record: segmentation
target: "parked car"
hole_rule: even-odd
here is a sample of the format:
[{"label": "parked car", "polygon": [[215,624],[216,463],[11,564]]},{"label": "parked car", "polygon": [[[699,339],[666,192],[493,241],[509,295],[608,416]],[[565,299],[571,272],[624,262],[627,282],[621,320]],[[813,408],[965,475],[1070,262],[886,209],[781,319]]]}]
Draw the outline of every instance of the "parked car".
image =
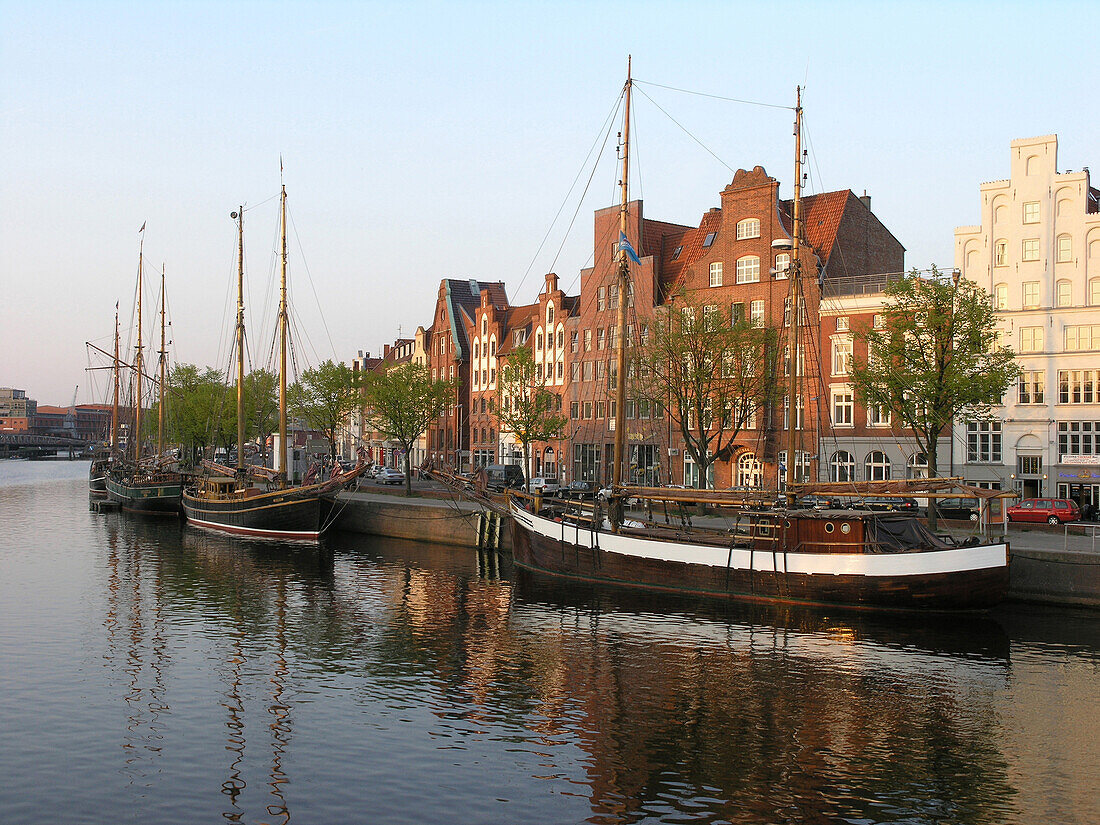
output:
[{"label": "parked car", "polygon": [[[843,509],[846,505],[838,498],[811,494],[803,496],[797,499],[797,506],[801,508],[820,510],[827,509]],[[780,499],[781,504],[785,503],[785,499]]]},{"label": "parked car", "polygon": [[1067,499],[1035,498],[1022,500],[1017,504],[1007,508],[1008,521],[1019,522],[1043,522],[1054,525],[1066,522],[1079,520],[1081,516],[1080,509],[1075,501]]},{"label": "parked car", "polygon": [[977,499],[969,498],[967,499],[947,499],[936,502],[936,509],[939,516],[946,519],[966,520],[977,522],[980,516],[980,503]]},{"label": "parked car", "polygon": [[887,511],[900,512],[915,515],[920,511],[917,501],[912,498],[880,497],[868,497],[853,501],[852,505],[853,509],[862,509],[876,511]]},{"label": "parked car", "polygon": [[495,464],[484,467],[487,477],[487,485],[490,490],[501,492],[507,489],[520,489],[524,488],[525,477],[521,468],[517,465],[508,465]]},{"label": "parked car", "polygon": [[530,490],[532,493],[539,492],[544,495],[553,495],[557,493],[560,488],[558,480],[552,477],[536,477],[531,479],[530,484]]},{"label": "parked car", "polygon": [[[612,490],[611,487],[605,487],[598,490],[595,497],[600,501],[605,502],[609,500],[612,494]],[[625,500],[626,506],[636,506],[638,502],[637,498],[630,497]]]},{"label": "parked car", "polygon": [[566,486],[559,489],[558,496],[564,498],[583,500],[595,498],[597,488],[595,482],[585,481],[573,481]]},{"label": "parked car", "polygon": [[377,483],[384,484],[403,484],[405,481],[405,476],[402,471],[392,468],[387,468],[383,467],[378,470],[376,477]]}]

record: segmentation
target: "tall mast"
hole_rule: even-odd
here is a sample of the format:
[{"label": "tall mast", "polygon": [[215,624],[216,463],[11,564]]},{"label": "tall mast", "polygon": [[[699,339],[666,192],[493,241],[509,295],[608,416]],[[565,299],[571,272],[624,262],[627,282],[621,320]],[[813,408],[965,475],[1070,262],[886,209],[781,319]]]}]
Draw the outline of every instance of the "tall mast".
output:
[{"label": "tall mast", "polygon": [[144,235],[144,224],[143,224],[139,249],[139,265],[137,299],[137,334],[136,355],[134,369],[135,390],[134,395],[135,400],[133,429],[132,436],[134,444],[134,457],[135,463],[140,462],[141,452],[142,385],[143,369],[142,318],[143,245]]},{"label": "tall mast", "polygon": [[799,378],[798,373],[799,360],[800,310],[802,299],[802,275],[800,257],[800,242],[802,231],[801,203],[802,171],[801,126],[802,112],[800,87],[796,87],[796,99],[794,132],[795,140],[795,170],[792,215],[793,232],[792,249],[792,277],[790,281],[790,333],[788,337],[789,357],[787,458],[786,465],[786,504],[790,507],[795,506],[796,450],[800,443],[798,423]]},{"label": "tall mast", "polygon": [[158,445],[157,450],[158,456],[165,453],[165,405],[166,393],[165,389],[166,369],[165,300],[165,276],[164,265],[162,262],[161,297],[161,337],[159,355],[159,386]]},{"label": "tall mast", "polygon": [[[631,91],[631,59],[628,55],[628,71],[625,89],[625,107],[623,140],[620,216],[619,270],[617,281],[618,298],[617,311],[617,360],[614,458],[612,485],[613,489],[621,486],[623,477],[625,433],[626,363],[626,328],[629,287],[629,263],[625,246],[620,240],[626,236],[628,222],[627,217]],[[616,519],[611,519],[617,530]]]},{"label": "tall mast", "polygon": [[244,339],[245,333],[243,283],[243,204],[235,215],[238,222],[238,291],[236,333],[237,350],[237,469],[239,474],[243,475],[244,469],[244,443],[245,432],[244,409]]},{"label": "tall mast", "polygon": [[278,455],[276,467],[280,486],[285,486],[287,481],[286,455],[287,451],[286,441],[287,437],[287,407],[286,403],[287,381],[287,244],[286,194],[285,184],[281,184],[281,279],[279,317],[280,359],[279,384],[279,426]]},{"label": "tall mast", "polygon": [[116,457],[119,439],[119,402],[120,380],[119,325],[119,317],[118,302],[116,302],[113,373],[114,381],[112,412],[111,447],[112,458]]}]

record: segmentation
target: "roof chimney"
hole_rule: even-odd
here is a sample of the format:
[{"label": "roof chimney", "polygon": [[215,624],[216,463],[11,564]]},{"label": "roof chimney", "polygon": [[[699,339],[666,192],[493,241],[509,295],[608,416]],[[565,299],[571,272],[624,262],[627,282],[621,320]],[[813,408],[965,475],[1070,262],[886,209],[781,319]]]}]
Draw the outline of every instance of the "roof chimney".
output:
[{"label": "roof chimney", "polygon": [[865,207],[870,211],[871,207],[871,197],[867,193],[865,189],[863,195],[859,198]]}]

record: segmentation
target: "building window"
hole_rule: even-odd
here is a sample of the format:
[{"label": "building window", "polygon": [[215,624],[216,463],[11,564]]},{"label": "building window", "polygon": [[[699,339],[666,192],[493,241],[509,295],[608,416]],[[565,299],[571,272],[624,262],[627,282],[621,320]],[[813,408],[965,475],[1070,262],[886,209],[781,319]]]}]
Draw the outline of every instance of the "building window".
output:
[{"label": "building window", "polygon": [[559,327],[557,334],[557,348],[561,351],[564,347],[564,330]]},{"label": "building window", "polygon": [[854,406],[853,396],[851,390],[834,390],[832,394],[833,420],[834,426],[843,427],[852,427],[854,422],[853,418]]},{"label": "building window", "polygon": [[1023,205],[1023,223],[1028,224],[1038,223],[1040,219],[1040,207],[1039,202],[1025,202]]},{"label": "building window", "polygon": [[1089,280],[1088,287],[1088,297],[1090,306],[1096,306],[1100,305],[1100,278],[1093,278]]},{"label": "building window", "polygon": [[547,306],[546,316],[547,314],[547,326],[551,328],[554,323],[555,313],[554,306],[551,304]]},{"label": "building window", "polygon": [[838,336],[833,339],[832,344],[832,375],[837,376],[848,375],[851,363],[853,352],[853,342],[851,338],[846,336]]},{"label": "building window", "polygon": [[1039,307],[1039,282],[1024,282],[1022,285],[1022,307],[1025,309],[1033,309]]},{"label": "building window", "polygon": [[1093,455],[1100,454],[1100,421],[1071,421],[1067,422],[1058,422],[1058,448],[1060,456],[1071,455]]},{"label": "building window", "polygon": [[994,266],[1007,266],[1008,262],[1007,258],[1008,248],[1006,240],[997,240],[994,245],[994,249],[993,262]]},{"label": "building window", "polygon": [[985,421],[967,422],[967,463],[1000,463],[1002,459],[1002,446],[1001,421]]},{"label": "building window", "polygon": [[753,327],[762,328],[764,325],[764,314],[765,306],[763,300],[755,300],[750,302],[750,323]]},{"label": "building window", "polygon": [[740,240],[760,237],[760,220],[756,218],[740,220],[736,226],[736,239]]},{"label": "building window", "polygon": [[614,310],[618,308],[619,298],[619,288],[618,284],[612,284],[609,288],[609,299],[608,303],[609,309]]},{"label": "building window", "polygon": [[580,379],[580,370],[581,362],[577,361],[571,361],[571,380],[576,381]]},{"label": "building window", "polygon": [[1072,262],[1072,239],[1070,235],[1066,234],[1058,235],[1056,249],[1056,262],[1061,263]]},{"label": "building window", "polygon": [[736,486],[751,489],[759,488],[763,482],[763,464],[757,460],[754,452],[743,453],[738,460]]},{"label": "building window", "polygon": [[536,335],[536,347],[535,347],[537,351],[542,351],[543,347],[544,338],[543,337],[543,333],[540,329]]},{"label": "building window", "polygon": [[576,331],[571,331],[570,336],[570,351],[573,353],[577,353],[579,350],[579,333]]},{"label": "building window", "polygon": [[593,370],[594,370],[592,361],[585,361],[583,369],[583,381],[589,381],[593,380]]},{"label": "building window", "polygon": [[1041,475],[1043,471],[1042,468],[1042,457],[1031,455],[1019,455],[1017,458],[1017,475]]},{"label": "building window", "polygon": [[564,377],[564,361],[556,361],[556,378],[560,380]]},{"label": "building window", "polygon": [[839,332],[844,332],[849,331],[850,327],[849,316],[838,316],[836,319],[836,330]]},{"label": "building window", "polygon": [[706,305],[703,309],[703,330],[713,330],[717,329],[719,322],[718,308],[717,305]]},{"label": "building window", "polygon": [[579,402],[573,400],[570,404],[570,419],[577,419],[579,412]]},{"label": "building window", "polygon": [[1086,351],[1100,348],[1100,324],[1096,325],[1072,325],[1064,327],[1065,343],[1064,350],[1069,351]]},{"label": "building window", "polygon": [[[1020,329],[1020,353],[1037,353],[1043,350],[1043,327],[1024,327]],[[1070,328],[1066,328],[1067,342]]]},{"label": "building window", "polygon": [[731,311],[731,324],[736,325],[745,321],[745,304],[742,302],[736,302],[732,304]]},{"label": "building window", "polygon": [[589,353],[592,349],[592,330],[587,328],[584,332],[584,351]]},{"label": "building window", "polygon": [[882,481],[889,480],[891,476],[891,465],[888,457],[883,451],[872,451],[867,456],[865,462],[866,479],[869,481]]},{"label": "building window", "polygon": [[605,328],[599,328],[597,331],[597,350],[604,350],[606,347],[606,333]]},{"label": "building window", "polygon": [[881,314],[873,314],[872,324],[874,330],[881,330],[885,328],[885,316]]},{"label": "building window", "polygon": [[598,311],[603,311],[606,307],[606,287],[600,286],[598,289],[598,294],[597,307]]},{"label": "building window", "polygon": [[712,287],[719,287],[723,285],[723,262],[711,262],[709,270],[709,285]]},{"label": "building window", "polygon": [[1018,379],[1018,404],[1044,404],[1045,392],[1045,371],[1022,371]]},{"label": "building window", "polygon": [[789,253],[779,253],[775,259],[775,279],[787,279],[790,266],[790,257]]},{"label": "building window", "polygon": [[710,247],[713,243],[716,236],[716,232],[709,232],[705,237],[702,246],[705,248]]},{"label": "building window", "polygon": [[753,255],[743,257],[737,260],[736,265],[736,283],[740,284],[749,283],[754,283],[759,281],[760,260],[758,256]]},{"label": "building window", "polygon": [[683,249],[683,245],[678,245],[675,249],[671,257],[671,260],[677,260],[679,257]]},{"label": "building window", "polygon": [[908,459],[906,467],[906,477],[910,479],[928,478],[928,462],[926,453],[915,453]]},{"label": "building window", "polygon": [[867,408],[867,418],[868,426],[877,427],[889,427],[891,423],[892,418],[890,410],[886,406],[880,405],[872,405]]},{"label": "building window", "polygon": [[845,450],[838,450],[832,457],[830,461],[830,477],[832,482],[850,482],[855,480],[855,463],[854,456],[849,452]]},{"label": "building window", "polygon": [[1059,402],[1064,404],[1095,403],[1100,400],[1100,392],[1097,392],[1097,381],[1100,376],[1100,370],[1059,370],[1058,374],[1059,394]]},{"label": "building window", "polygon": [[480,346],[479,341],[475,340],[473,350],[473,355],[475,360],[480,358]]},{"label": "building window", "polygon": [[993,299],[993,308],[996,310],[1007,310],[1008,306],[1008,285],[1004,283],[995,284]]},{"label": "building window", "polygon": [[1039,239],[1034,238],[1022,240],[1022,260],[1026,262],[1039,261]]},{"label": "building window", "polygon": [[481,328],[483,337],[487,334],[487,318],[483,316],[482,321]]},{"label": "building window", "polygon": [[1072,285],[1070,281],[1063,279],[1056,282],[1056,305],[1059,307],[1068,307],[1072,306]]},{"label": "building window", "polygon": [[[796,409],[796,420],[794,426],[795,429],[801,429],[804,425],[804,397],[800,394],[797,398]],[[783,403],[783,425],[784,429],[790,429],[789,400],[789,396],[784,396]]]}]

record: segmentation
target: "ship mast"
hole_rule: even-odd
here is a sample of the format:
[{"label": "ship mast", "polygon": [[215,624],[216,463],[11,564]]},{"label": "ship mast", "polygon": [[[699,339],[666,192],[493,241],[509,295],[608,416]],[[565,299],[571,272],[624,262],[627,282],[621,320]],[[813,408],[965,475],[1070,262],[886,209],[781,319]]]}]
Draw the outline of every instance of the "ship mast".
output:
[{"label": "ship mast", "polygon": [[278,454],[276,466],[279,486],[284,488],[287,483],[286,457],[287,453],[287,407],[286,403],[287,385],[287,329],[288,325],[287,304],[287,241],[286,196],[285,183],[281,183],[281,277],[279,318],[280,356],[279,389]]},{"label": "ship mast", "polygon": [[800,257],[800,243],[802,231],[801,200],[802,176],[801,123],[802,118],[801,89],[796,86],[796,99],[794,132],[795,140],[795,170],[792,212],[792,259],[790,287],[790,333],[788,337],[789,361],[788,404],[788,427],[785,500],[788,507],[794,507],[797,499],[794,487],[796,476],[796,449],[800,444],[798,423],[799,359],[800,318],[802,302],[802,275]]},{"label": "ship mast", "polygon": [[166,305],[165,296],[165,278],[164,265],[162,262],[161,297],[161,337],[159,355],[159,383],[158,438],[157,455],[163,455],[165,451],[165,406],[166,394],[165,390],[166,370],[166,357],[165,312]]},{"label": "ship mast", "polygon": [[243,204],[237,212],[231,213],[231,217],[237,219],[238,229],[238,288],[236,330],[237,358],[237,474],[244,476],[244,437],[245,433],[244,410],[244,341],[245,331],[243,285]]},{"label": "ship mast", "polygon": [[[626,328],[629,287],[629,263],[626,248],[622,239],[627,237],[627,217],[631,91],[631,59],[628,55],[628,71],[625,89],[625,103],[621,182],[619,263],[617,283],[618,296],[617,313],[617,362],[614,456],[612,489],[617,490],[622,484],[623,477],[625,432],[626,366]],[[617,531],[619,519],[614,516],[610,521]],[[616,517],[621,510],[621,505],[616,508]]]},{"label": "ship mast", "polygon": [[134,367],[135,393],[134,418],[132,435],[134,446],[134,457],[135,463],[140,463],[141,453],[142,382],[143,371],[142,314],[143,247],[144,235],[144,224],[143,224],[139,246],[139,265],[137,299],[137,332],[136,355]]},{"label": "ship mast", "polygon": [[119,401],[120,379],[119,326],[119,319],[118,302],[116,301],[113,371],[114,382],[112,412],[111,443],[112,459],[117,458],[116,452],[118,448],[119,436]]}]

